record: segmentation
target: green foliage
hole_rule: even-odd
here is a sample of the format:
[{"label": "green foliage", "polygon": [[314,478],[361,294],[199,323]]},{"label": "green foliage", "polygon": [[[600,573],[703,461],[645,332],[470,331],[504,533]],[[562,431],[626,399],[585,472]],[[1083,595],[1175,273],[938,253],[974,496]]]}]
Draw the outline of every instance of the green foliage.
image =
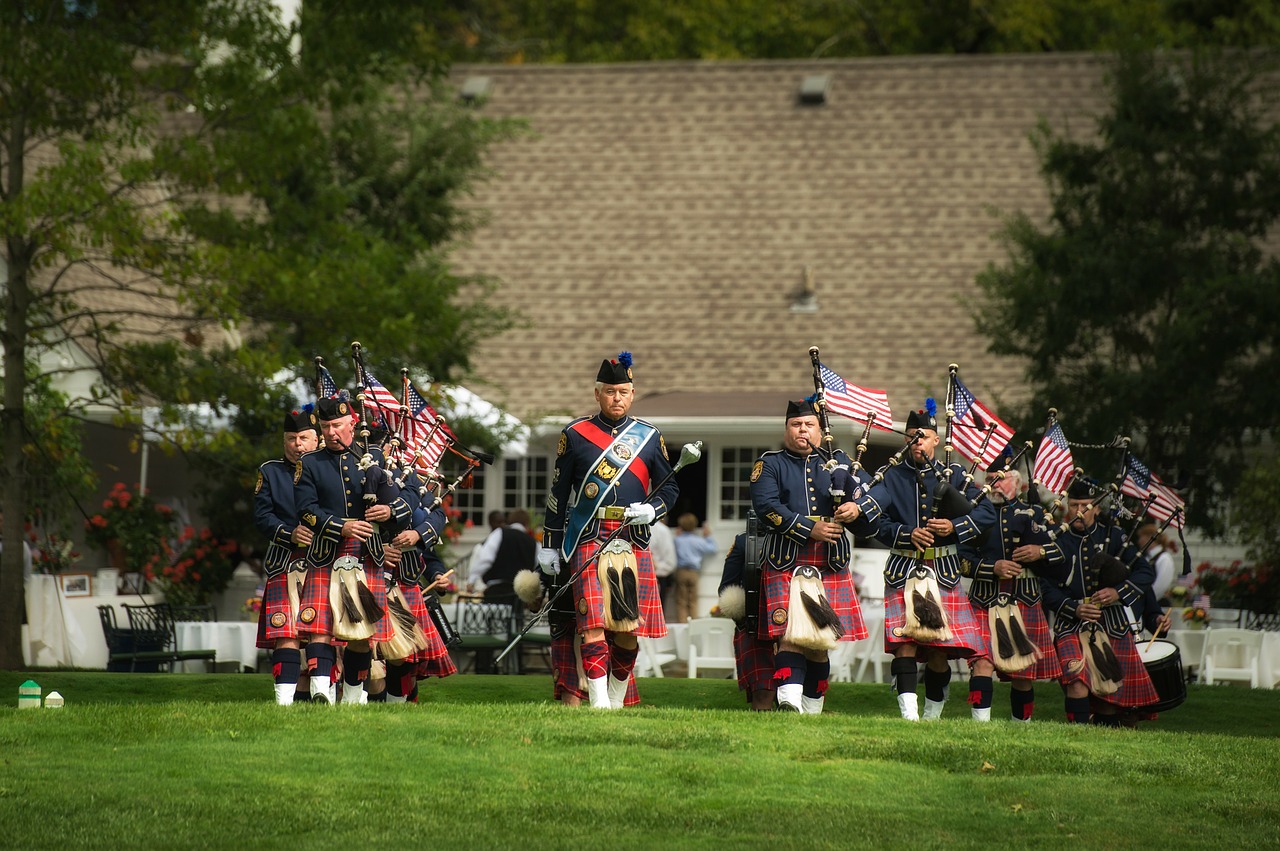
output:
[{"label": "green foliage", "polygon": [[678,4],[656,0],[448,0],[424,26],[430,28],[430,40],[457,62],[610,62],[689,59],[772,59],[890,55],[1112,50],[1135,45],[1170,48],[1216,45],[1245,47],[1280,44],[1280,14],[1269,0],[1250,0],[1244,3],[1188,2],[1184,0],[1004,0],[994,3],[971,0],[864,0],[854,3],[837,0],[687,0]]},{"label": "green foliage", "polygon": [[[1056,721],[971,723],[963,689],[956,689],[940,724],[907,724],[898,719],[891,694],[881,684],[831,684],[825,715],[816,718],[747,712],[733,680],[641,680],[645,705],[615,714],[552,705],[549,677],[459,676],[422,682],[420,705],[348,707],[274,706],[269,675],[143,675],[49,671],[1,675],[0,744],[13,770],[0,783],[0,831],[27,847],[142,844],[156,847],[390,844],[412,837],[438,848],[560,848],[591,845],[607,830],[611,844],[625,848],[879,848],[904,835],[922,847],[985,847],[996,835],[1029,847],[1181,848],[1199,843],[1256,848],[1280,829],[1280,692],[1193,685],[1187,703],[1137,732],[1065,725]],[[66,707],[57,712],[12,709],[18,684],[29,678],[64,695]],[[342,806],[309,810],[304,818],[280,819],[280,801],[306,799],[317,787],[345,789]],[[1059,689],[1042,683],[1037,718],[1061,718]],[[282,769],[304,751],[310,755],[306,775]],[[822,816],[807,825],[778,814],[801,811]],[[996,706],[1007,707],[1007,685],[997,684]],[[378,783],[352,783],[375,770]]]},{"label": "green foliage", "polygon": [[[1242,469],[1248,442],[1276,428],[1280,402],[1268,388],[1278,367],[1276,315],[1280,315],[1280,263],[1264,251],[1265,237],[1280,217],[1280,127],[1274,122],[1275,86],[1248,56],[1196,55],[1186,60],[1135,53],[1122,55],[1110,76],[1111,110],[1097,120],[1096,134],[1071,136],[1042,125],[1033,137],[1050,193],[1051,213],[1043,225],[1020,213],[1010,217],[1003,232],[1008,262],[990,266],[977,280],[986,300],[975,315],[980,329],[1002,329],[991,341],[992,352],[1025,358],[1034,395],[1023,416],[1037,422],[1049,406],[1058,407],[1069,439],[1102,444],[1117,434],[1132,435],[1136,455],[1172,484],[1191,487],[1190,520],[1214,530]],[[1095,477],[1111,479],[1119,460],[1083,451],[1076,456]]]},{"label": "green foliage", "polygon": [[1280,569],[1280,453],[1273,450],[1248,468],[1242,475],[1233,506],[1231,520],[1241,539],[1248,548],[1248,556],[1255,561]]}]

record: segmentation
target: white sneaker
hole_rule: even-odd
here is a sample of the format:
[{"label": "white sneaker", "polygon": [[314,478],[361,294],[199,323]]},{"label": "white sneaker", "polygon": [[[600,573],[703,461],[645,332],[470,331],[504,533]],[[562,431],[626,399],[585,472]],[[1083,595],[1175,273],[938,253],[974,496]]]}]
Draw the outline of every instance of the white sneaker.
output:
[{"label": "white sneaker", "polygon": [[989,722],[991,719],[991,707],[982,708],[972,707],[971,711],[973,720],[981,722]]},{"label": "white sneaker", "polygon": [[801,701],[802,714],[820,715],[823,711],[826,696],[814,698],[802,694]]},{"label": "white sneaker", "polygon": [[597,678],[587,678],[589,702],[591,707],[597,709],[612,709],[609,693],[608,675]]},{"label": "white sneaker", "polygon": [[919,721],[920,717],[918,711],[918,698],[916,693],[901,693],[897,695],[898,705],[902,718],[909,721]]},{"label": "white sneaker", "polygon": [[616,679],[611,672],[607,677],[608,684],[607,689],[609,700],[610,708],[617,709],[623,708],[629,681],[629,679]]},{"label": "white sneaker", "polygon": [[297,689],[297,682],[293,683],[278,683],[274,685],[275,698],[277,705],[286,706],[290,706],[294,701]]},{"label": "white sneaker", "polygon": [[804,713],[802,691],[804,686],[799,683],[788,683],[779,686],[776,691],[776,698],[778,709],[784,711],[794,711],[800,713]]},{"label": "white sneaker", "polygon": [[945,705],[945,701],[935,701],[931,700],[926,697],[924,711],[922,715],[922,719],[931,721],[940,720]]}]

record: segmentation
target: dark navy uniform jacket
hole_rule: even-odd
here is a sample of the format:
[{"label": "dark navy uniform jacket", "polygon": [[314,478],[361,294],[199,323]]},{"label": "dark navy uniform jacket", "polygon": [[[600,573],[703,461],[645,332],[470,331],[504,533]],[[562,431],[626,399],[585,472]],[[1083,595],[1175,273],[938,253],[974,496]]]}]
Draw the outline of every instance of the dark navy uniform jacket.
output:
[{"label": "dark navy uniform jacket", "polygon": [[[800,551],[809,543],[816,518],[831,520],[836,505],[831,493],[832,473],[824,468],[825,459],[814,451],[803,457],[786,449],[765,452],[752,469],[750,490],[753,507],[759,519],[759,527],[765,538],[762,562],[775,569],[793,569]],[[847,534],[827,545],[826,570],[838,571],[847,568],[851,553],[851,542]],[[835,455],[839,464],[852,466],[844,451],[836,450]]]},{"label": "dark navy uniform jacket", "polygon": [[276,576],[287,568],[295,545],[291,536],[299,521],[295,503],[294,480],[296,466],[282,458],[270,460],[260,465],[254,497],[254,525],[268,539],[268,545],[263,564],[267,577]]},{"label": "dark navy uniform jacket", "polygon": [[[953,519],[954,532],[946,536],[935,535],[932,550],[917,551],[911,539],[912,530],[922,527],[932,518],[938,466],[929,465],[920,470],[909,457],[885,470],[883,480],[856,501],[861,511],[860,520],[870,525],[877,540],[891,548],[885,570],[885,583],[893,588],[903,588],[910,569],[922,560],[932,560],[939,584],[947,588],[955,587],[961,577],[957,545],[974,541],[996,522],[995,511],[990,502],[984,498],[965,516]],[[972,501],[979,497],[980,489],[971,482],[966,482],[965,472],[959,464],[952,464],[945,476],[953,487]],[[855,527],[860,535],[864,527]]]},{"label": "dark navy uniform jacket", "polygon": [[[430,490],[425,490],[423,481],[415,472],[409,471],[395,480],[401,488],[401,498],[409,507],[410,513],[405,523],[406,527],[411,528],[419,534],[420,540],[414,547],[402,553],[400,575],[407,582],[418,582],[428,567],[434,567],[436,561],[427,558],[428,554],[433,554],[447,521],[443,506]],[[431,573],[428,580],[445,571],[440,560],[441,569]]]},{"label": "dark navy uniform jacket", "polygon": [[746,532],[736,535],[726,556],[718,592],[722,592],[726,587],[743,584],[743,576],[746,566]]},{"label": "dark navy uniform jacket", "polygon": [[973,603],[985,609],[995,605],[1001,584],[993,572],[996,560],[1012,560],[1013,551],[1023,545],[1039,544],[1045,548],[1045,558],[1023,566],[1023,573],[1010,583],[1003,583],[1006,589],[1012,588],[1012,597],[1027,605],[1037,605],[1042,597],[1038,577],[1064,579],[1066,559],[1060,548],[1048,537],[1048,522],[1043,508],[1017,500],[994,505],[997,523],[986,535],[958,546],[962,561],[972,565],[969,595]]},{"label": "dark navy uniform jacket", "polygon": [[[604,450],[612,444],[614,437],[636,418],[629,417],[613,422],[598,413],[593,416],[576,419],[562,430],[557,449],[557,457],[544,522],[544,546],[562,550],[565,545],[566,527],[576,500],[586,499],[593,503],[600,497],[589,493],[579,493],[585,480],[600,463]],[[646,499],[649,488],[668,475],[672,468],[666,455],[665,445],[660,434],[655,434],[621,475],[611,481],[599,503],[601,507],[618,506],[625,507],[638,502],[647,502],[655,508],[655,523],[665,516],[678,495],[678,486],[674,477],[650,498]],[[647,548],[650,532],[648,526],[628,526],[623,536],[639,547]],[[593,519],[587,525],[579,543],[593,540],[598,536],[599,520]]]},{"label": "dark navy uniform jacket", "polygon": [[1130,620],[1125,607],[1139,610],[1143,599],[1155,581],[1155,568],[1139,555],[1139,550],[1132,542],[1126,545],[1124,532],[1118,527],[1096,523],[1082,534],[1078,534],[1069,528],[1056,539],[1066,558],[1066,577],[1057,582],[1041,577],[1045,608],[1055,613],[1054,636],[1079,632],[1085,623],[1076,617],[1077,606],[1085,599],[1102,588],[1096,555],[1104,552],[1117,557],[1123,563],[1131,566],[1128,578],[1115,587],[1119,596],[1119,603],[1103,607],[1102,623],[1109,635],[1119,636],[1130,632]]},{"label": "dark navy uniform jacket", "polygon": [[[323,447],[300,458],[295,490],[299,519],[316,533],[308,557],[313,563],[322,565],[331,563],[341,538],[341,528],[346,519],[364,520],[366,508],[364,493],[365,471],[358,468],[361,457],[354,446],[352,450],[333,451]],[[390,502],[394,524],[405,524],[411,519],[412,510],[401,495]],[[374,464],[380,467],[385,463],[380,450],[372,446],[369,453]],[[372,547],[369,552],[380,559],[381,547]]]}]

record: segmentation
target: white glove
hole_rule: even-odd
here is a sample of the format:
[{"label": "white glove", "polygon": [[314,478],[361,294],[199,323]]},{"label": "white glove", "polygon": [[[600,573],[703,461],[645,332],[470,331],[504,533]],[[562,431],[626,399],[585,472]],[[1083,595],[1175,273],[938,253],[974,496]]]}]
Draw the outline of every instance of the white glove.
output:
[{"label": "white glove", "polygon": [[632,504],[625,509],[624,514],[624,518],[628,525],[648,525],[652,524],[656,517],[656,510],[651,504],[638,502]]},{"label": "white glove", "polygon": [[541,571],[545,574],[551,576],[557,575],[560,570],[560,559],[558,551],[553,548],[542,547],[538,552],[537,558]]}]

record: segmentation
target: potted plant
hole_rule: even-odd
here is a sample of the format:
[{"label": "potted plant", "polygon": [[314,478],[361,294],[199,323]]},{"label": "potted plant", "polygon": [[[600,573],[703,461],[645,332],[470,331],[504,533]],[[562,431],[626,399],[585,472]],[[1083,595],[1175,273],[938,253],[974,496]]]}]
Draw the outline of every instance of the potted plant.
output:
[{"label": "potted plant", "polygon": [[166,541],[164,551],[156,555],[144,566],[146,576],[153,589],[162,593],[166,601],[174,606],[204,605],[226,588],[240,559],[239,542],[216,538],[208,527],[198,531],[187,525],[172,546]]},{"label": "potted plant", "polygon": [[174,530],[174,519],[170,507],[155,502],[147,493],[129,490],[123,483],[117,482],[102,505],[102,510],[88,519],[85,524],[85,536],[88,543],[106,552],[109,558],[109,564],[123,575],[141,573],[152,560],[164,553]]}]

